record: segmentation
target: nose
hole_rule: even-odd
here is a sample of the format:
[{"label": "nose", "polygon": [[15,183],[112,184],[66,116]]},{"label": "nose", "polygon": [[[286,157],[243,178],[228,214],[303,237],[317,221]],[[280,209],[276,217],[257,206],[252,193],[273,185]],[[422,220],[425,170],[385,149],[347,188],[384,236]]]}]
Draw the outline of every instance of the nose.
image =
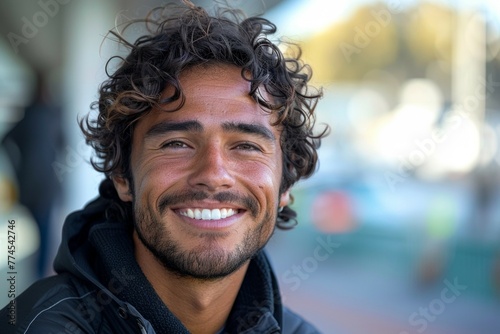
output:
[{"label": "nose", "polygon": [[230,169],[231,163],[224,152],[223,148],[219,148],[217,144],[212,144],[199,151],[193,164],[191,173],[188,182],[191,187],[205,190],[211,192],[230,188],[234,185],[235,181]]}]

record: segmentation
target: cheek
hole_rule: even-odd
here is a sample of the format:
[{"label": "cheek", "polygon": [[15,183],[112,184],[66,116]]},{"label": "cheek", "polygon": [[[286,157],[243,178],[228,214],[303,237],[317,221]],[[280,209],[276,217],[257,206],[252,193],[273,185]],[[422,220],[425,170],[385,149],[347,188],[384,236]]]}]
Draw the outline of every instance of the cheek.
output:
[{"label": "cheek", "polygon": [[251,187],[256,188],[266,197],[270,196],[274,196],[278,195],[281,178],[281,170],[278,166],[272,167],[267,165],[257,164],[248,164],[244,171],[240,173],[240,177]]},{"label": "cheek", "polygon": [[140,167],[136,169],[136,173],[134,175],[134,181],[136,193],[140,201],[156,201],[159,196],[166,190],[175,185],[181,178],[181,170],[169,167],[167,163],[163,163],[159,162],[153,162],[143,163]]}]

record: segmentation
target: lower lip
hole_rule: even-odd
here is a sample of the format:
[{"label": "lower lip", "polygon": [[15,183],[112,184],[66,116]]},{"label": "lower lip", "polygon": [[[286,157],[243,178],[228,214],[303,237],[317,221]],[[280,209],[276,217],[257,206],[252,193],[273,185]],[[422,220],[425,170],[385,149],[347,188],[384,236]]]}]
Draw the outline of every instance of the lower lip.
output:
[{"label": "lower lip", "polygon": [[211,230],[220,230],[231,226],[236,223],[238,219],[243,213],[238,213],[227,218],[216,220],[200,220],[177,214],[182,218],[182,220],[187,223],[187,224],[200,229]]}]

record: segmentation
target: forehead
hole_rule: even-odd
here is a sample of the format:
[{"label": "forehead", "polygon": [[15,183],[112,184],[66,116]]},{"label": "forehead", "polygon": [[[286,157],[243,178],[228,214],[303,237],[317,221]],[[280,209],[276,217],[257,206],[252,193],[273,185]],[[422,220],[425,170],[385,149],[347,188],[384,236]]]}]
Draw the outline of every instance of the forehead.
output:
[{"label": "forehead", "polygon": [[[190,120],[194,119],[208,123],[220,123],[230,121],[239,121],[263,124],[270,127],[274,117],[250,96],[250,83],[241,76],[241,68],[230,65],[217,64],[208,66],[197,66],[183,71],[179,78],[181,87],[185,100],[181,108],[173,112],[165,111],[155,108],[138,122],[137,128],[151,126],[158,122]],[[170,104],[162,107],[168,110],[176,109],[181,102],[177,101]],[[162,97],[172,96],[173,88],[167,86]]]},{"label": "forehead", "polygon": [[185,70],[180,74],[179,79],[183,90],[185,94],[198,93],[204,89],[213,89],[224,88],[222,89],[233,88],[227,91],[233,93],[234,95],[249,96],[250,88],[250,83],[242,77],[242,69],[232,65],[222,64],[212,64],[208,65],[202,65],[191,67]]}]

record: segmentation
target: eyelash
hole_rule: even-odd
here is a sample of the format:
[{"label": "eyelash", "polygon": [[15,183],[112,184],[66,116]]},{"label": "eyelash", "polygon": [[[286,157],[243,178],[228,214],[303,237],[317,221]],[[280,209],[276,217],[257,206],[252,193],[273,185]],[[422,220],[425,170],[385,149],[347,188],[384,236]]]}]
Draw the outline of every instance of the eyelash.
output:
[{"label": "eyelash", "polygon": [[[177,140],[171,140],[173,141],[168,141],[162,144],[161,144],[160,148],[162,149],[169,148],[185,148],[189,147],[187,144],[181,141]],[[240,149],[244,151],[257,151],[261,152],[262,150],[260,147],[254,144],[247,142],[243,142],[245,143],[240,143],[235,146],[236,149]]]},{"label": "eyelash", "polygon": [[165,148],[169,147],[178,148],[184,148],[188,146],[183,142],[178,140],[174,140],[172,141],[168,141],[162,144],[161,144],[160,148]]},{"label": "eyelash", "polygon": [[246,143],[241,143],[236,146],[236,148],[242,148],[243,150],[254,151],[262,151],[261,148],[254,144],[245,142]]}]

